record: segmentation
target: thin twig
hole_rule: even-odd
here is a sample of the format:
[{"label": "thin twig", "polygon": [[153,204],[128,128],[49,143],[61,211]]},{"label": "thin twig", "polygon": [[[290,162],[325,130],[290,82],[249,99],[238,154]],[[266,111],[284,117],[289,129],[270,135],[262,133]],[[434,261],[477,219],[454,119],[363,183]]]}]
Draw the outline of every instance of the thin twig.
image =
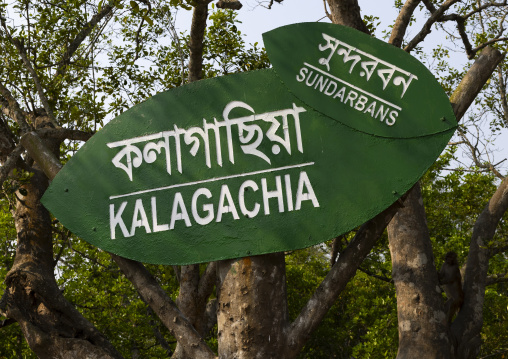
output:
[{"label": "thin twig", "polygon": [[168,26],[169,31],[174,43],[180,58],[181,81],[181,85],[184,85],[186,80],[185,75],[185,58],[182,47],[180,45],[180,40],[173,21],[172,20],[171,13],[168,11],[166,14],[167,18]]},{"label": "thin twig", "polygon": [[20,56],[26,68],[31,75],[33,81],[35,85],[40,99],[43,106],[51,121],[55,127],[59,127],[57,122],[54,116],[52,109],[49,104],[48,99],[45,94],[39,77],[28,58],[23,42],[19,40],[12,37],[8,28],[4,19],[6,18],[0,17],[0,21],[8,38],[14,45],[17,49]]},{"label": "thin twig", "polygon": [[327,8],[327,4],[326,0],[323,0],[324,10],[327,18],[331,20],[332,22],[332,17]]},{"label": "thin twig", "polygon": [[447,0],[431,15],[424,25],[422,29],[408,44],[404,49],[404,51],[409,52],[413,50],[417,45],[425,39],[425,38],[431,31],[432,26],[437,22],[444,13],[449,8],[454,4],[460,0]]},{"label": "thin twig", "polygon": [[70,59],[82,43],[89,35],[98,23],[104,18],[111,14],[113,10],[113,6],[106,4],[99,13],[95,14],[89,22],[83,26],[81,30],[71,42],[67,48],[67,50],[62,57],[60,64],[56,72],[56,78],[64,74],[67,68],[70,63]]},{"label": "thin twig", "polygon": [[367,270],[360,267],[358,269],[369,276],[383,281],[388,283],[393,284],[394,283],[393,279],[388,277],[377,275],[374,273],[368,270]]}]

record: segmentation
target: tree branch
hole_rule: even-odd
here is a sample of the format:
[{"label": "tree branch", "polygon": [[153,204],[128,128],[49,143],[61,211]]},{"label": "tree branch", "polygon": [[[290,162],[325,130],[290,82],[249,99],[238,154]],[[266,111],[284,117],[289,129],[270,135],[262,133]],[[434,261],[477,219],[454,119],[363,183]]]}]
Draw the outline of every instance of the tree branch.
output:
[{"label": "tree branch", "polygon": [[490,45],[498,42],[507,41],[508,39],[508,37],[498,37],[500,38],[495,38],[488,41],[471,50],[475,55],[476,53],[476,52]]},{"label": "tree branch", "polygon": [[53,138],[62,141],[66,139],[71,140],[83,141],[85,142],[89,140],[93,135],[93,133],[65,128],[42,128],[44,129],[39,129],[34,132],[42,138]]},{"label": "tree branch", "polygon": [[31,75],[37,90],[40,99],[50,119],[53,123],[55,127],[58,127],[58,124],[54,116],[52,109],[49,104],[48,100],[45,94],[39,78],[32,65],[27,55],[26,50],[22,42],[12,37],[8,29],[4,18],[0,16],[0,21],[9,40],[14,44],[18,51],[26,68]]},{"label": "tree branch", "polygon": [[[360,264],[370,251],[386,227],[401,206],[396,201],[393,205],[362,226],[355,236],[353,240],[339,257],[337,261],[297,318],[290,326],[288,333],[288,344],[290,353],[297,353],[324,316],[348,282],[354,275]],[[496,50],[487,48],[482,51],[482,55],[477,59],[453,94],[450,99],[457,119],[461,118],[493,71],[498,64],[504,57]],[[407,193],[400,199],[405,200]]]},{"label": "tree branch", "polygon": [[500,273],[502,274],[497,274],[489,276],[486,279],[486,286],[488,286],[500,283],[504,283],[508,282],[508,273]]},{"label": "tree branch", "polygon": [[328,2],[331,14],[332,22],[338,24],[345,26],[351,27],[365,33],[370,34],[369,30],[363,21],[360,12],[360,8],[357,0],[328,0]]},{"label": "tree branch", "polygon": [[169,10],[165,13],[165,17],[167,17],[167,26],[170,33],[172,39],[175,45],[179,58],[181,74],[181,84],[182,86],[185,82],[185,57],[180,43],[180,39],[176,30],[175,27],[174,21],[172,20],[170,11]]},{"label": "tree branch", "polygon": [[176,301],[179,308],[192,324],[195,325],[198,318],[197,311],[198,304],[197,303],[199,280],[199,264],[193,264],[181,266],[180,277],[180,285],[178,297]]},{"label": "tree branch", "polygon": [[189,50],[190,50],[188,67],[189,69],[188,81],[191,82],[202,79],[203,49],[204,35],[206,27],[206,22],[208,15],[208,5],[211,0],[199,0],[194,8],[191,28]]},{"label": "tree branch", "polygon": [[505,238],[503,245],[493,247],[495,248],[490,248],[489,253],[488,255],[489,259],[498,254],[501,253],[508,251],[508,242]]},{"label": "tree branch", "polygon": [[333,20],[332,17],[327,8],[327,5],[326,0],[323,0],[324,9],[326,17],[331,21]]},{"label": "tree branch", "polygon": [[428,11],[432,14],[437,11],[433,3],[429,0],[424,0],[421,2],[423,2]]},{"label": "tree branch", "polygon": [[[164,324],[177,339],[179,343],[190,356],[206,359],[215,359],[215,356],[199,334],[178,309],[175,304],[159,285],[155,279],[141,263],[110,254],[118,265],[126,277],[131,281],[145,303],[147,303],[158,316]],[[61,165],[53,154],[47,150],[39,137],[33,132],[23,136],[21,141],[25,143],[30,155],[35,158],[49,179],[53,179],[56,175],[61,167]],[[48,163],[50,165],[41,165],[41,161],[44,164]]]},{"label": "tree branch", "polygon": [[[503,179],[504,177],[495,167],[495,165],[489,162],[484,162],[480,160],[479,155],[481,155],[478,149],[478,144],[474,145],[470,142],[463,130],[459,128],[458,131],[463,140],[462,142],[469,148],[472,159],[476,167],[490,171],[498,178]],[[501,161],[502,162],[505,160]]]},{"label": "tree branch", "polygon": [[356,273],[359,266],[370,252],[390,221],[400,208],[399,202],[396,202],[388,208],[366,223],[361,227],[345,250],[341,253],[338,259],[312,296],[293,323],[290,326],[288,332],[288,357],[296,356],[309,338],[311,333],[316,329],[325,315],[334,303],[349,281]]},{"label": "tree branch", "polygon": [[21,155],[24,151],[25,150],[23,146],[19,145],[8,155],[6,160],[0,168],[0,187],[2,186],[4,182],[7,178],[11,170],[15,168],[18,161]]},{"label": "tree branch", "polygon": [[388,283],[393,284],[394,282],[395,281],[391,278],[385,276],[381,276],[374,273],[368,270],[367,270],[360,267],[357,269],[364,273],[371,277],[372,277],[385,282]]},{"label": "tree branch", "polygon": [[176,305],[160,286],[155,279],[141,263],[127,259],[111,254],[111,256],[134,286],[142,298],[153,310],[172,334],[183,347],[184,351],[192,357],[207,359],[215,359],[215,356],[199,334],[179,310]]},{"label": "tree branch", "polygon": [[[405,207],[399,211],[388,227],[388,234],[390,250],[392,258],[392,273],[397,293],[397,304],[399,323],[399,357],[413,357],[421,351],[419,344],[426,342],[429,357],[435,357],[439,351],[449,347],[451,338],[447,335],[449,328],[446,321],[435,320],[436,312],[444,310],[441,296],[434,289],[438,283],[438,277],[435,269],[432,249],[419,184],[418,182],[407,194],[407,198],[404,202]],[[466,74],[450,99],[456,118],[460,120],[496,67],[504,56],[497,52],[477,60]],[[415,304],[409,307],[407,303],[414,300]],[[417,327],[418,336],[413,335]]]},{"label": "tree branch", "polygon": [[20,144],[27,150],[29,154],[41,168],[48,178],[53,179],[62,167],[61,163],[54,155],[50,149],[46,146],[42,140],[37,134],[36,132],[32,131],[27,133],[22,136],[20,140]]},{"label": "tree branch", "polygon": [[501,66],[497,66],[498,74],[498,89],[500,97],[502,108],[502,118],[506,125],[508,126],[508,105],[506,93],[506,84],[504,80],[503,74]]},{"label": "tree branch", "polygon": [[206,301],[212,292],[213,288],[216,283],[216,276],[217,262],[210,262],[207,267],[204,273],[199,280],[198,289],[198,301],[201,302],[206,302]]},{"label": "tree branch", "polygon": [[18,103],[14,98],[9,90],[0,82],[0,93],[4,98],[0,98],[0,104],[2,112],[7,116],[13,119],[19,126],[23,134],[31,131],[33,129],[29,125],[26,120],[26,115],[24,111],[20,107]]},{"label": "tree branch", "polygon": [[[15,147],[15,137],[8,125],[4,120],[4,116],[0,116],[0,164],[4,160],[7,155],[10,154]],[[0,102],[1,104],[1,97]]]},{"label": "tree branch", "polygon": [[70,59],[81,44],[90,34],[97,24],[104,18],[112,13],[113,8],[110,4],[106,4],[99,13],[95,14],[89,22],[83,26],[81,30],[71,42],[63,56],[59,66],[56,72],[56,78],[64,74],[70,62]]},{"label": "tree branch", "polygon": [[503,60],[505,55],[500,53],[499,51],[491,47],[486,47],[481,53],[464,77],[457,88],[451,96],[450,101],[454,110],[457,120],[461,119],[470,105],[474,100],[499,63]]},{"label": "tree branch", "polygon": [[219,0],[216,4],[217,8],[223,9],[240,10],[242,7],[243,6],[240,1],[236,0]]},{"label": "tree branch", "polygon": [[400,48],[409,23],[416,7],[417,7],[421,0],[408,0],[404,5],[399,14],[394,24],[389,41],[388,42],[395,46]]},{"label": "tree branch", "polygon": [[[486,47],[494,43],[501,41],[504,41],[508,38],[501,38],[501,36],[504,31],[503,25],[499,28],[499,32],[495,38],[484,43],[477,47],[473,49],[468,37],[467,36],[465,26],[467,19],[476,14],[481,12],[481,11],[490,7],[499,7],[507,5],[507,1],[503,1],[505,2],[499,3],[493,2],[485,3],[463,16],[456,14],[442,15],[437,21],[441,22],[452,21],[456,21],[458,31],[464,45],[468,59],[473,59],[477,52]],[[506,15],[505,13],[502,20],[498,22],[502,24]]]},{"label": "tree branch", "polygon": [[160,332],[158,324],[153,318],[155,317],[155,314],[150,306],[147,305],[147,313],[150,317],[149,322],[155,337],[160,346],[165,350],[168,357],[169,357],[174,354],[169,344],[165,339],[162,333]]},{"label": "tree branch", "polygon": [[432,26],[437,22],[444,13],[449,8],[454,4],[460,0],[446,0],[429,18],[424,25],[422,29],[408,44],[404,49],[406,52],[410,52],[421,42],[425,39],[425,38],[431,31]]},{"label": "tree branch", "polygon": [[452,332],[456,338],[462,338],[458,351],[460,357],[465,357],[464,353],[469,351],[469,342],[478,341],[483,321],[482,309],[484,304],[485,288],[487,284],[487,277],[489,258],[489,250],[487,243],[493,238],[500,220],[508,209],[508,176],[501,183],[492,197],[479,216],[474,225],[464,277],[464,303],[452,326]]},{"label": "tree branch", "polygon": [[465,49],[468,59],[473,59],[476,54],[478,50],[474,51],[468,37],[466,33],[465,24],[465,19],[461,17],[457,17],[456,21],[457,23],[457,28],[460,36],[464,45]]},{"label": "tree branch", "polygon": [[[462,16],[463,19],[466,20],[472,16],[490,7],[503,7],[507,5],[508,1],[505,1],[501,2],[487,2],[477,7],[477,8]],[[444,15],[440,18],[439,22],[440,21],[456,20],[456,16],[459,16],[456,14],[452,14],[448,15]]]}]

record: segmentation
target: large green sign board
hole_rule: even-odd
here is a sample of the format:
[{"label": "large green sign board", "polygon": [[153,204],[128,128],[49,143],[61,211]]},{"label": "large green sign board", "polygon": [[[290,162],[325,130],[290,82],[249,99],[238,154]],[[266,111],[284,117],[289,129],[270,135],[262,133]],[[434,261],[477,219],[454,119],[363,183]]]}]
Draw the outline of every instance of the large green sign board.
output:
[{"label": "large green sign board", "polygon": [[265,34],[265,45],[274,68],[196,82],[155,96],[120,115],[90,139],[60,171],[43,197],[43,202],[63,224],[76,234],[102,249],[142,262],[168,264],[187,264],[303,248],[325,241],[359,226],[392,204],[416,182],[441,153],[457,126],[449,101],[432,74],[409,55],[400,50],[354,30],[331,24],[309,23],[283,27]]}]

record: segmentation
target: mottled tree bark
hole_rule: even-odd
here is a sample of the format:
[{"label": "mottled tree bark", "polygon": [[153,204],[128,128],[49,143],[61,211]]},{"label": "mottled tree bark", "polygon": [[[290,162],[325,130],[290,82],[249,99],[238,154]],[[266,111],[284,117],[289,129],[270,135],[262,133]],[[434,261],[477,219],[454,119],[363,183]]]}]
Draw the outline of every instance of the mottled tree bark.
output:
[{"label": "mottled tree bark", "polygon": [[190,52],[189,61],[189,72],[188,81],[191,82],[199,80],[202,78],[203,50],[204,35],[206,27],[206,22],[208,15],[208,5],[212,0],[197,0],[193,12],[189,48]]},{"label": "mottled tree bark", "polygon": [[470,69],[461,81],[458,87],[450,97],[450,101],[457,119],[461,119],[470,105],[477,96],[486,82],[490,77],[499,63],[504,60],[505,54],[500,53],[497,49],[490,47],[484,48]]},{"label": "mottled tree bark", "polygon": [[392,30],[390,38],[388,42],[397,47],[401,47],[402,45],[403,39],[412,16],[415,9],[422,0],[408,0],[404,5],[396,19],[395,23]]},{"label": "mottled tree bark", "polygon": [[400,209],[388,226],[389,244],[392,260],[392,277],[394,281],[397,295],[397,307],[399,334],[399,342],[398,359],[410,359],[419,357],[424,352],[426,358],[452,358],[452,344],[447,323],[437,274],[435,267],[419,183],[417,183],[409,192],[408,196],[404,202],[404,208]]},{"label": "mottled tree bark", "polygon": [[221,283],[218,295],[218,334],[219,358],[257,359],[274,358],[286,358],[285,331],[288,322],[286,290],[285,262],[283,253],[277,253],[218,262],[218,275]]},{"label": "mottled tree bark", "polygon": [[363,21],[360,12],[360,8],[357,0],[327,0],[330,10],[332,21],[334,23],[353,28],[366,33],[370,33],[367,27]]}]

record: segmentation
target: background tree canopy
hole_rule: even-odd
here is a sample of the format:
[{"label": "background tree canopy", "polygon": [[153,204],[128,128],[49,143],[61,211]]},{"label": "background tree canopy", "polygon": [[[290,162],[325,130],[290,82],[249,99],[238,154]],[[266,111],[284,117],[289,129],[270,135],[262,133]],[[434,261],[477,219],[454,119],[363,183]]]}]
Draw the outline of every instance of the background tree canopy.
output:
[{"label": "background tree canopy", "polygon": [[[247,44],[238,28],[239,1],[223,0],[215,4],[208,0],[66,1],[0,1],[0,42],[3,53],[0,63],[0,180],[2,187],[0,222],[0,358],[165,358],[257,358],[417,358],[425,352],[428,358],[501,358],[508,355],[508,214],[508,183],[505,158],[493,157],[495,135],[508,131],[506,36],[508,5],[505,1],[465,0],[384,1],[382,6],[394,6],[399,14],[395,22],[383,30],[373,8],[363,16],[355,0],[327,0],[322,13],[330,21],[382,36],[384,40],[407,51],[427,65],[445,89],[461,125],[454,141],[412,190],[380,215],[350,233],[309,249],[242,259],[187,266],[144,265],[103,252],[72,234],[45,210],[39,201],[52,177],[88,139],[116,115],[156,94],[197,80],[271,67],[261,44]],[[448,251],[457,253],[463,280],[464,303],[451,324],[444,320],[446,296],[440,288],[438,272]],[[194,12],[188,31],[177,32],[174,18],[184,10]],[[430,31],[446,38],[446,42],[426,45]],[[256,298],[269,297],[271,305],[260,308]],[[26,142],[28,135],[40,140],[36,148]],[[464,67],[459,69],[449,56],[460,57]],[[274,0],[259,3],[269,12]],[[423,256],[428,260],[407,266]]]}]

